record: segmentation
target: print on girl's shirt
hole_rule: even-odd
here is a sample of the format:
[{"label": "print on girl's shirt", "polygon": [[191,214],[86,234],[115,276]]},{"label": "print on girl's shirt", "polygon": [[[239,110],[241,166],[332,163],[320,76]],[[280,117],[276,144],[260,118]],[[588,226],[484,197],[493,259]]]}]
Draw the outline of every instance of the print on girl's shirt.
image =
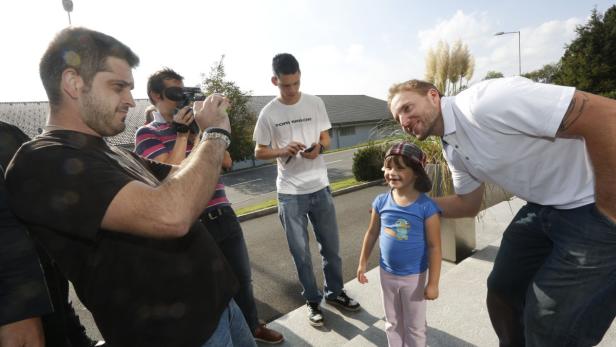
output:
[{"label": "print on girl's shirt", "polygon": [[398,219],[394,227],[395,231],[390,228],[384,228],[384,231],[391,236],[395,237],[398,240],[408,240],[408,234],[410,230],[410,224],[404,219]]}]

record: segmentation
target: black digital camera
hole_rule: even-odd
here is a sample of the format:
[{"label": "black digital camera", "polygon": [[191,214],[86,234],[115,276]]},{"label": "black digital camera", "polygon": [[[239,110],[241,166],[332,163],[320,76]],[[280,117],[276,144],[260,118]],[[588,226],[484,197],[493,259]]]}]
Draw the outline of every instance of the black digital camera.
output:
[{"label": "black digital camera", "polygon": [[[205,100],[206,96],[199,87],[169,87],[164,90],[164,96],[170,100],[177,102],[177,110],[192,105],[194,101],[200,101]],[[189,126],[191,132],[195,133],[199,133],[199,128],[194,120]]]}]

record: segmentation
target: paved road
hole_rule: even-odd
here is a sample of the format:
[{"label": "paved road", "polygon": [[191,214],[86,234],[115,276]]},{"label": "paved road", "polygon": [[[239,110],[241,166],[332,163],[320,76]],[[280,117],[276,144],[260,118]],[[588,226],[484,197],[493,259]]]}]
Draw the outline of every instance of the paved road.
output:
[{"label": "paved road", "polygon": [[[277,170],[276,165],[265,165],[265,166],[237,171],[223,175],[223,182],[225,183],[227,196],[236,210],[240,208],[252,205],[264,201],[276,198],[276,180]],[[328,175],[331,182],[353,177],[352,170],[352,158],[357,149],[347,150],[324,154],[325,159],[328,169]]]}]

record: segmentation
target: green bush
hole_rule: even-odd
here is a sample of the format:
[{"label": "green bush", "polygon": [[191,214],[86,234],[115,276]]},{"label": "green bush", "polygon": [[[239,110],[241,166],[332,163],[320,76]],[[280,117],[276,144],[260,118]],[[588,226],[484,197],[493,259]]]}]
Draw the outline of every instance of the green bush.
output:
[{"label": "green bush", "polygon": [[354,154],[352,170],[355,178],[358,181],[370,181],[379,179],[383,177],[382,167],[386,148],[380,145],[369,144],[367,147],[361,148]]}]

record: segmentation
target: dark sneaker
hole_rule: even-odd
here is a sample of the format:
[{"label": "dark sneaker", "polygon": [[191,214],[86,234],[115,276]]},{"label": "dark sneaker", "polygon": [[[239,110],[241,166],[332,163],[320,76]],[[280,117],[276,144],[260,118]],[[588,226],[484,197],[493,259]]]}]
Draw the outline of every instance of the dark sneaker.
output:
[{"label": "dark sneaker", "polygon": [[315,303],[307,302],[308,314],[309,323],[313,326],[323,326],[323,316],[319,306],[319,303]]},{"label": "dark sneaker", "polygon": [[264,324],[260,324],[256,329],[253,334],[254,339],[257,341],[270,344],[276,344],[281,343],[284,339],[283,335],[276,331],[268,328]]},{"label": "dark sneaker", "polygon": [[348,311],[358,311],[360,308],[360,304],[351,298],[347,296],[347,295],[343,290],[337,297],[332,299],[326,297],[326,302],[331,305],[333,305]]}]

